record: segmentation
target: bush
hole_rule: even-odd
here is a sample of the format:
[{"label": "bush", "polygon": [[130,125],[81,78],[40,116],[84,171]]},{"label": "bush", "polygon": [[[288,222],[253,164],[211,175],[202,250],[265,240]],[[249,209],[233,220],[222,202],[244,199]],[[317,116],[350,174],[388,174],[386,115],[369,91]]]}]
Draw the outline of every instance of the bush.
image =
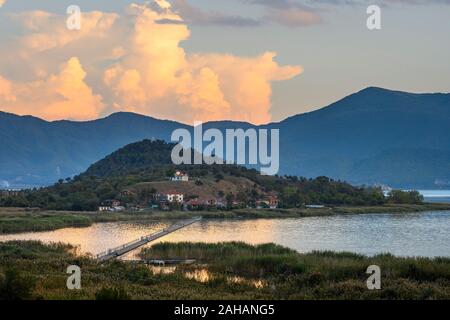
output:
[{"label": "bush", "polygon": [[4,275],[4,276],[0,278],[0,300],[23,300],[32,298],[32,293],[35,286],[35,282],[33,278],[24,276],[15,270],[7,270]]},{"label": "bush", "polygon": [[422,195],[417,191],[410,191],[392,190],[389,195],[388,200],[389,203],[400,204],[423,204],[424,199]]},{"label": "bush", "polygon": [[96,300],[130,300],[131,296],[122,288],[110,287],[111,288],[105,287],[96,292],[95,297]]}]

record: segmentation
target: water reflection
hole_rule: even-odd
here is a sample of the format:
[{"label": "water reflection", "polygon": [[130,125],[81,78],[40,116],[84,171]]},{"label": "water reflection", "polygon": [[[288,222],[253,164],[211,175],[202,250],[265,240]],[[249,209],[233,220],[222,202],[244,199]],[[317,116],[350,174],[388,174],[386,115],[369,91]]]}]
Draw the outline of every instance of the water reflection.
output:
[{"label": "water reflection", "polygon": [[[253,244],[272,242],[303,252],[319,250],[350,251],[369,255],[386,252],[402,256],[450,256],[450,211],[443,212],[428,212],[413,214],[377,214],[300,218],[302,219],[238,220],[229,221],[219,220],[202,221],[160,239],[154,243],[163,241],[178,242],[182,241],[203,242],[241,241]],[[170,224],[165,222],[145,223],[132,223],[116,222],[99,224],[80,229],[70,228],[47,232],[29,233],[0,236],[0,241],[15,240],[40,240],[46,242],[64,242],[79,246],[81,251],[95,254],[160,230]],[[134,253],[129,254],[126,258],[135,258]]]}]

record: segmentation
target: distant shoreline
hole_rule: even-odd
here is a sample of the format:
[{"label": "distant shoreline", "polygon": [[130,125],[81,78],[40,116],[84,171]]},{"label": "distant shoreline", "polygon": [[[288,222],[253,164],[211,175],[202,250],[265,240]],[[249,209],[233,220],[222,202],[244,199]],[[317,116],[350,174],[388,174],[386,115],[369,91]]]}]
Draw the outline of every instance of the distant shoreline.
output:
[{"label": "distant shoreline", "polygon": [[127,221],[133,222],[146,221],[156,221],[185,219],[200,216],[206,219],[272,219],[295,218],[337,215],[370,214],[380,213],[385,214],[414,213],[428,211],[450,211],[450,203],[426,203],[421,205],[399,204],[392,204],[380,206],[360,206],[350,207],[346,206],[311,209],[306,208],[262,210],[256,209],[244,209],[228,211],[154,211],[110,213],[90,212],[48,211],[46,210],[14,208],[0,208],[0,234],[12,234],[17,233],[51,231],[69,227],[88,227],[95,223]]}]

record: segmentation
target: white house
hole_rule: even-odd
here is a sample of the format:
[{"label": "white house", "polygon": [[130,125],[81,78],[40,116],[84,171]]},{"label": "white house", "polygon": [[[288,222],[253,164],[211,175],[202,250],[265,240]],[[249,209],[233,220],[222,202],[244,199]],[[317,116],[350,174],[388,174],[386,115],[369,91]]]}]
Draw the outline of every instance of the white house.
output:
[{"label": "white house", "polygon": [[180,193],[174,192],[169,192],[167,193],[160,193],[156,195],[155,196],[155,200],[159,201],[160,202],[167,202],[172,203],[176,202],[180,203],[184,202],[184,195]]},{"label": "white house", "polygon": [[99,206],[98,209],[99,212],[117,212],[124,211],[125,209],[125,207],[121,206],[114,207],[104,206]]},{"label": "white house", "polygon": [[167,194],[167,198],[168,202],[177,202],[182,203],[184,200],[184,196],[183,194],[173,193],[174,194],[170,193],[171,194]]},{"label": "white house", "polygon": [[117,212],[125,210],[125,208],[124,207],[120,205],[120,201],[116,200],[106,200],[98,207],[98,211],[103,212]]},{"label": "white house", "polygon": [[186,174],[180,171],[177,171],[173,177],[172,176],[171,181],[185,181],[183,182],[189,181],[189,176]]}]

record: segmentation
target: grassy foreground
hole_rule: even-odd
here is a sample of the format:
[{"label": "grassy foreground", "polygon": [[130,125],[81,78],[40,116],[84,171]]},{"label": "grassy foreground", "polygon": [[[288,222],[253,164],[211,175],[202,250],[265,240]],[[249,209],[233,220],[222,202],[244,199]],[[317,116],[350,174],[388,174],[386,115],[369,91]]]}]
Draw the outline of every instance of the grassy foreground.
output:
[{"label": "grassy foreground", "polygon": [[[88,256],[75,255],[73,247],[61,244],[45,245],[38,242],[9,242],[0,244],[0,299],[168,299],[442,299],[450,299],[450,258],[429,259],[423,258],[399,258],[389,255],[369,257],[348,253],[316,252],[308,254],[300,254],[295,251],[272,244],[253,246],[242,243],[228,243],[212,244],[198,243],[158,244],[141,252],[143,258],[197,258],[197,265],[179,266],[169,274],[159,273],[144,265],[129,262],[115,261],[100,265]],[[66,286],[66,267],[73,264],[80,266],[82,271],[82,290],[68,290]],[[367,290],[366,281],[368,276],[365,272],[368,266],[374,264],[381,267],[382,290]]]},{"label": "grassy foreground", "polygon": [[315,209],[285,209],[267,210],[245,209],[229,211],[196,211],[190,212],[172,211],[168,212],[158,211],[131,212],[113,213],[87,212],[51,211],[43,211],[39,209],[0,208],[0,234],[17,233],[35,231],[48,231],[68,227],[87,227],[94,223],[106,222],[125,221],[167,220],[178,219],[185,219],[197,216],[201,216],[208,219],[235,219],[239,218],[247,219],[270,218],[295,218],[315,216],[341,215],[346,214],[387,213],[402,213],[428,211],[450,210],[450,204],[444,204],[435,203],[431,204],[414,205],[404,204],[391,204],[380,206],[352,207],[339,207]]}]

